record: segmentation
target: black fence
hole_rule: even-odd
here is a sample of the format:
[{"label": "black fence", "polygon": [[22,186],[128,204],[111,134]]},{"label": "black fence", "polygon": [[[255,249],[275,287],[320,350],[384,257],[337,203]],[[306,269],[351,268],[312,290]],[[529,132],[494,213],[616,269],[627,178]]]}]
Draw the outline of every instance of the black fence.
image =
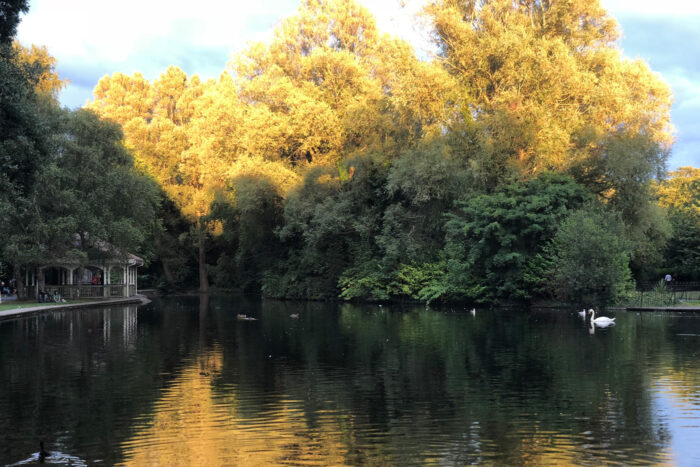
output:
[{"label": "black fence", "polygon": [[[694,291],[700,291],[700,282],[672,281],[665,283],[666,288],[671,291],[675,292]],[[653,289],[658,286],[660,281],[638,281],[637,284],[637,290],[643,292],[649,291]]]},{"label": "black fence", "polygon": [[673,281],[661,283],[661,281],[643,281],[637,283],[637,289],[638,293],[629,305],[640,306],[668,306],[680,304],[689,301],[700,300],[700,282],[691,282]]}]

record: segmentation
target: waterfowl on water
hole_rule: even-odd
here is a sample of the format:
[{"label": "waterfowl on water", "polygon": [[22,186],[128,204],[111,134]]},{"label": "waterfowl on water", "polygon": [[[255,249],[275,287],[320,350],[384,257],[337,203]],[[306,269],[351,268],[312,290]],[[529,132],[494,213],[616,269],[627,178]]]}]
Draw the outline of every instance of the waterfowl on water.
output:
[{"label": "waterfowl on water", "polygon": [[249,321],[255,321],[258,319],[251,317],[246,316],[248,315],[242,314],[237,314],[237,318],[238,320]]},{"label": "waterfowl on water", "polygon": [[299,318],[299,314],[297,313],[293,314],[290,314],[290,317],[295,319]]},{"label": "waterfowl on water", "polygon": [[40,441],[39,462],[43,463],[45,458],[50,457],[50,453],[49,452],[45,450],[43,441]]},{"label": "waterfowl on water", "polygon": [[585,307],[582,311],[578,312],[578,315],[583,318],[585,319],[586,315],[586,312]]},{"label": "waterfowl on water", "polygon": [[615,324],[615,318],[601,317],[595,318],[595,312],[593,309],[589,309],[588,313],[591,315],[591,325],[595,324],[596,326],[603,327],[609,326]]}]

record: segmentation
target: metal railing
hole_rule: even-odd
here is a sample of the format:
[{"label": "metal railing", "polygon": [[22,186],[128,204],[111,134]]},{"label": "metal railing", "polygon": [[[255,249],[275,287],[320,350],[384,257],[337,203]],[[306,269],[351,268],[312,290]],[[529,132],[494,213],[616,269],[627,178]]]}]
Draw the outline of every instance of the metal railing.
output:
[{"label": "metal railing", "polygon": [[660,281],[641,281],[637,283],[637,291],[636,298],[628,304],[642,307],[647,306],[666,306],[675,305],[687,301],[700,299],[700,282],[691,282],[671,281],[660,286]]},{"label": "metal railing", "polygon": [[[93,298],[119,298],[127,296],[127,290],[130,297],[136,293],[136,286],[123,284],[93,285],[52,285],[48,284],[38,291],[43,292],[53,296],[57,292],[61,298],[66,299]],[[38,299],[37,294],[36,286],[25,286],[26,296]]]}]

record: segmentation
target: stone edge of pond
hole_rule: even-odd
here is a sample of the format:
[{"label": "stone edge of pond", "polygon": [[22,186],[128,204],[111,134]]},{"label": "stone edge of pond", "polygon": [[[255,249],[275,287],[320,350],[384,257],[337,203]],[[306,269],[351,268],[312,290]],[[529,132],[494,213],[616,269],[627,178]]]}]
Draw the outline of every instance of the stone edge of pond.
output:
[{"label": "stone edge of pond", "polygon": [[36,314],[58,310],[63,310],[101,306],[105,306],[131,304],[145,304],[150,303],[149,299],[142,295],[136,295],[132,297],[120,299],[96,300],[88,302],[60,305],[40,306],[25,308],[18,308],[0,311],[0,320],[11,318],[15,318],[20,316]]},{"label": "stone edge of pond", "polygon": [[657,307],[608,307],[607,310],[614,311],[643,311],[648,312],[661,311],[676,312],[680,311],[685,312],[700,312],[700,307],[696,306],[690,306],[686,307],[680,306],[676,306],[666,307],[661,306]]}]

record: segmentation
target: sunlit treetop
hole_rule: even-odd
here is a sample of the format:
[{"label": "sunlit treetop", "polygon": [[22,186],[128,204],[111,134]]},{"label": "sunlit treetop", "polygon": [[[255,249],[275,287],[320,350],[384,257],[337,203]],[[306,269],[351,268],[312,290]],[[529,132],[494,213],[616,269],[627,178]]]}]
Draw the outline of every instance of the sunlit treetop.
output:
[{"label": "sunlit treetop", "polygon": [[260,137],[255,139],[261,146],[248,148],[252,152],[262,152],[267,157],[291,160],[296,164],[336,162],[341,156],[372,149],[396,150],[396,146],[412,144],[424,136],[438,132],[444,118],[443,95],[449,91],[450,77],[439,68],[419,61],[408,44],[379,32],[373,17],[365,8],[352,1],[328,0],[309,0],[302,2],[298,14],[284,21],[269,44],[253,44],[230,63],[229,67],[236,79],[241,101],[246,107],[247,121]]},{"label": "sunlit treetop", "polygon": [[23,70],[37,93],[48,96],[57,102],[58,95],[62,88],[68,84],[68,81],[60,78],[56,69],[57,61],[54,57],[50,55],[46,46],[41,46],[31,45],[31,47],[24,47],[17,41],[13,42],[14,58],[16,62]]},{"label": "sunlit treetop", "polygon": [[669,178],[656,186],[656,191],[659,198],[659,204],[663,207],[689,211],[700,218],[700,168],[688,167],[682,167],[677,170],[669,173]]},{"label": "sunlit treetop", "polygon": [[541,1],[484,0],[476,1],[434,0],[426,7],[425,14],[432,26],[434,40],[440,51],[440,59],[446,68],[459,82],[469,104],[463,108],[464,118],[475,120],[482,126],[485,142],[492,152],[507,155],[526,174],[538,173],[546,169],[566,170],[576,165],[588,165],[596,159],[604,158],[608,141],[626,134],[642,134],[657,145],[659,151],[667,153],[673,140],[670,119],[671,94],[669,87],[641,61],[630,61],[623,58],[616,44],[619,34],[616,22],[606,13],[597,0]]}]

